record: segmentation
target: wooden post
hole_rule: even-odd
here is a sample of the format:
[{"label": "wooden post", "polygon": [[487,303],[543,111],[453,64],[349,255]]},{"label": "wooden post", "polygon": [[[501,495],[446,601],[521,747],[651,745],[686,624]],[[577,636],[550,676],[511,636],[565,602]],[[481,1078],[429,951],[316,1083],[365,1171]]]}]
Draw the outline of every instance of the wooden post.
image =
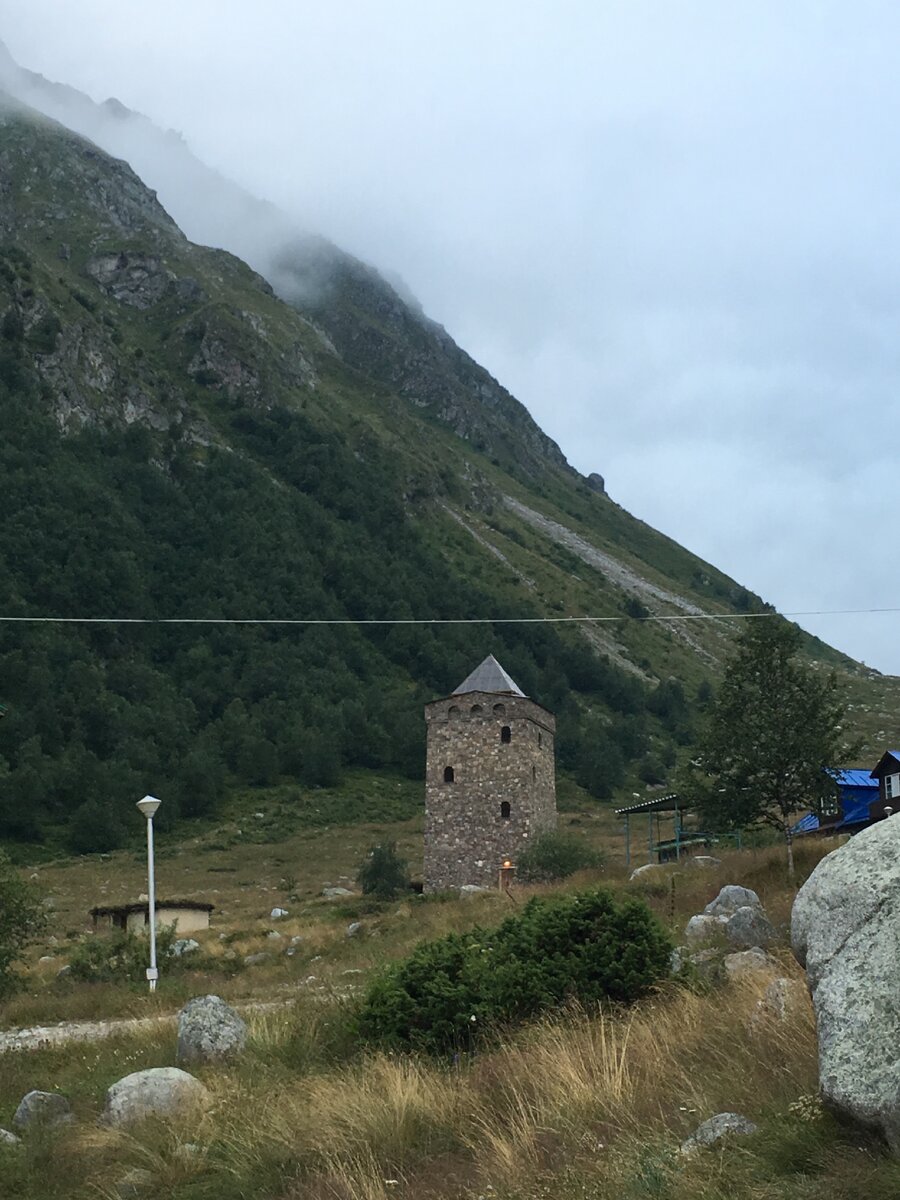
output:
[{"label": "wooden post", "polygon": [[515,868],[508,859],[502,865],[499,872],[499,880],[498,887],[501,892],[508,892],[510,887],[514,881],[515,872]]}]

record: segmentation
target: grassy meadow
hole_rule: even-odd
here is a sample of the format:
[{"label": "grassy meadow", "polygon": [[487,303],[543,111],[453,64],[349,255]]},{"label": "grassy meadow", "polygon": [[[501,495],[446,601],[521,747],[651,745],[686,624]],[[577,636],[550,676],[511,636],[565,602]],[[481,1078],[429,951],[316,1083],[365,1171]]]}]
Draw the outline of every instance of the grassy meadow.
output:
[{"label": "grassy meadow", "polygon": [[[30,1088],[60,1090],[70,1098],[77,1120],[62,1133],[0,1151],[0,1196],[25,1200],[164,1196],[173,1200],[395,1200],[425,1195],[470,1200],[644,1200],[850,1200],[900,1197],[900,1163],[888,1158],[875,1137],[839,1126],[818,1104],[815,1041],[811,1008],[804,1003],[783,1022],[751,1020],[767,980],[733,982],[708,992],[668,984],[630,1010],[563,1011],[510,1033],[499,1047],[450,1062],[362,1052],[348,1032],[347,1013],[361,984],[385,961],[401,956],[422,939],[500,920],[534,888],[468,899],[414,896],[380,904],[356,896],[330,901],[320,894],[326,883],[349,886],[367,846],[386,836],[395,838],[415,869],[421,841],[421,821],[284,831],[277,842],[234,834],[255,819],[250,811],[179,843],[163,843],[159,867],[160,894],[206,897],[217,905],[196,966],[164,975],[155,997],[125,983],[73,984],[55,978],[93,903],[132,899],[143,887],[143,861],[137,852],[43,864],[30,872],[53,901],[53,925],[27,965],[25,987],[0,1006],[0,1029],[89,1017],[160,1016],[158,1024],[96,1040],[0,1055],[0,1126],[8,1127],[19,1098]],[[116,1133],[97,1124],[107,1086],[143,1067],[175,1065],[174,1013],[188,997],[212,991],[243,1006],[251,1029],[248,1051],[234,1064],[195,1070],[213,1094],[212,1110]],[[785,974],[801,978],[786,941],[792,895],[779,846],[727,853],[720,869],[663,869],[648,880],[627,883],[619,828],[611,810],[570,798],[560,822],[606,852],[606,866],[565,883],[567,889],[599,882],[642,896],[675,933],[728,881],[756,888],[781,936],[775,951]],[[738,1111],[760,1125],[757,1135],[688,1157],[679,1153],[680,1142],[704,1119],[723,1110]],[[797,848],[801,879],[829,847],[811,841]],[[268,953],[264,962],[244,968],[244,954]],[[276,904],[290,911],[281,921],[268,918]]]}]

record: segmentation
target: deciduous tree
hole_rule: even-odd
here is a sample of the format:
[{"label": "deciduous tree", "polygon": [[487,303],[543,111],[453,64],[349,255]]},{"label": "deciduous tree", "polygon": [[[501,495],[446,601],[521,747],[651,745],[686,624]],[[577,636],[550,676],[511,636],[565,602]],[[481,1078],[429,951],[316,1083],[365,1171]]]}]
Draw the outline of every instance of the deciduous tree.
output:
[{"label": "deciduous tree", "polygon": [[679,791],[697,806],[704,820],[716,829],[736,829],[763,824],[777,830],[785,840],[789,874],[793,877],[792,829],[800,812],[826,810],[837,800],[836,784],[826,769],[843,765],[859,752],[859,746],[845,744],[840,728],[844,712],[834,672],[826,675],[800,659],[801,634],[798,628],[778,619],[750,620],[738,640],[692,762],[679,781]]}]

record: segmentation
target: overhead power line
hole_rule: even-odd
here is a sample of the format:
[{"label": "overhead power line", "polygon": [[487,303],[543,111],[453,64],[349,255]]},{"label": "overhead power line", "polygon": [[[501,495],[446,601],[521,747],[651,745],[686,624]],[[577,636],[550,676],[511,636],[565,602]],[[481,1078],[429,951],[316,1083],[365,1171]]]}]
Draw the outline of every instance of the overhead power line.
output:
[{"label": "overhead power line", "polygon": [[900,606],[860,609],[802,610],[785,612],[660,614],[596,616],[434,618],[268,618],[182,617],[164,618],[142,617],[100,617],[16,616],[0,615],[0,623],[15,624],[90,624],[123,625],[330,626],[399,626],[550,624],[579,624],[636,622],[720,621],[774,618],[883,614],[900,614]]}]

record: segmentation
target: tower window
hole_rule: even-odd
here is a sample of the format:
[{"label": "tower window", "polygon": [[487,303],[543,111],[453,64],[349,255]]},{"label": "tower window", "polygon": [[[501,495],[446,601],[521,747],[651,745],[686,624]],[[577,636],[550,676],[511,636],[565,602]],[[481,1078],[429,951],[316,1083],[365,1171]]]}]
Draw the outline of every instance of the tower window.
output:
[{"label": "tower window", "polygon": [[511,816],[511,804],[507,801],[503,801],[500,806],[500,813],[501,819],[508,820]]},{"label": "tower window", "polygon": [[539,730],[537,736],[538,745],[539,749],[542,745],[542,734]]},{"label": "tower window", "polygon": [[455,716],[459,714],[459,706],[455,705],[451,705],[448,709],[448,716]]},{"label": "tower window", "polygon": [[472,715],[480,715],[483,711],[482,705],[476,704],[471,707],[470,711]]},{"label": "tower window", "polygon": [[454,782],[454,768],[451,766],[445,766],[443,778],[445,783],[450,783]]},{"label": "tower window", "polygon": [[498,703],[493,706],[493,711],[495,715],[500,716],[505,715],[505,705],[501,703]]},{"label": "tower window", "polygon": [[533,765],[532,768],[532,776],[533,782],[536,781],[536,774],[537,774],[535,765]]},{"label": "tower window", "polygon": [[502,743],[511,743],[511,730],[509,726],[503,726],[501,729],[501,737],[500,739]]}]

